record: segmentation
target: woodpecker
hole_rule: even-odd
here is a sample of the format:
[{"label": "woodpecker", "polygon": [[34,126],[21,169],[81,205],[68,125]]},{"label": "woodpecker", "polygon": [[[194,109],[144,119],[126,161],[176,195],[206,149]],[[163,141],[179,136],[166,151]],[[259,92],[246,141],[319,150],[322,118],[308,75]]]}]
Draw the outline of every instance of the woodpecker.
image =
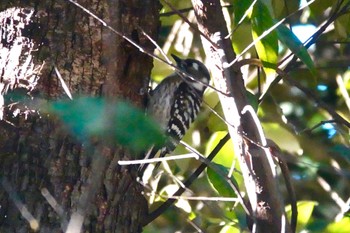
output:
[{"label": "woodpecker", "polygon": [[[152,158],[160,151],[159,157],[163,157],[174,150],[188,129],[190,125],[195,119],[200,109],[201,104],[204,91],[209,83],[210,77],[209,72],[205,65],[197,60],[193,59],[182,59],[172,54],[179,70],[163,79],[154,90],[150,92],[147,107],[147,114],[154,118],[157,121],[164,131],[169,140],[163,148],[153,148],[147,153],[146,158]],[[141,165],[141,171],[144,171],[142,167]]]}]

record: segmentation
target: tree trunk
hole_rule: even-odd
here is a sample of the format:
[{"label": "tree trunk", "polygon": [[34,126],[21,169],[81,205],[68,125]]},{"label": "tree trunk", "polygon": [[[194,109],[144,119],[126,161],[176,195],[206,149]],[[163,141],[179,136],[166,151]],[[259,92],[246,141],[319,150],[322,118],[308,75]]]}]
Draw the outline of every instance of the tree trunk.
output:
[{"label": "tree trunk", "polygon": [[[141,232],[141,220],[147,212],[147,204],[142,194],[143,187],[136,180],[136,170],[132,167],[119,167],[117,160],[136,156],[113,142],[106,143],[99,138],[90,138],[88,143],[80,141],[53,115],[43,113],[40,108],[42,103],[66,97],[69,92],[63,87],[65,82],[73,97],[84,96],[105,97],[109,100],[125,99],[142,108],[146,97],[148,80],[152,66],[152,59],[141,52],[124,39],[113,32],[86,12],[68,1],[44,1],[36,0],[25,6],[22,1],[0,2],[0,22],[3,35],[0,46],[3,62],[0,66],[1,82],[0,86],[3,108],[0,125],[0,167],[0,232],[28,232],[32,230],[43,232],[63,232],[69,229],[75,232],[109,232]],[[78,2],[98,17],[105,21],[117,31],[130,38],[146,50],[153,51],[154,45],[143,35],[142,30],[155,40],[158,34],[160,5],[158,1],[129,0],[102,1],[84,0]],[[13,63],[13,57],[17,58],[17,63]],[[21,50],[16,49],[20,43]],[[58,72],[64,81],[60,80]]]},{"label": "tree trunk", "polygon": [[292,232],[286,218],[283,208],[283,202],[277,186],[276,171],[270,152],[266,148],[266,140],[261,128],[260,123],[253,108],[251,107],[245,94],[245,89],[241,72],[234,65],[229,67],[227,65],[233,61],[236,56],[233,50],[231,41],[227,36],[229,35],[224,17],[222,11],[220,1],[204,0],[192,0],[200,31],[212,42],[202,36],[202,40],[206,53],[210,60],[211,68],[215,85],[218,89],[227,95],[219,94],[220,100],[228,126],[229,132],[234,143],[235,151],[238,156],[251,208],[250,219],[254,222],[253,229],[254,232]]}]

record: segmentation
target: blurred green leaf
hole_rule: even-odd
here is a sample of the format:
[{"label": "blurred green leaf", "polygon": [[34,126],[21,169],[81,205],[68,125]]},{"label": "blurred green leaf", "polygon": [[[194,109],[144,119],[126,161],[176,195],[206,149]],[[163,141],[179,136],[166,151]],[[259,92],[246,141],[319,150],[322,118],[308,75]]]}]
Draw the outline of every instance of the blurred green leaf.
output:
[{"label": "blurred green leaf", "polygon": [[[207,168],[207,173],[208,179],[213,188],[217,191],[220,196],[225,197],[236,197],[236,195],[234,191],[223,176],[219,174],[213,169],[210,167]],[[229,169],[219,164],[213,164],[215,163],[211,164],[217,169],[221,171],[225,174],[228,174]],[[233,177],[231,177],[231,181],[238,186],[237,182],[236,181]]]},{"label": "blurred green leaf", "polygon": [[225,225],[220,231],[220,233],[239,233],[242,231],[238,228],[233,226],[227,225]]},{"label": "blurred green leaf", "polygon": [[350,162],[350,148],[345,146],[346,145],[342,145],[338,144],[340,145],[335,145],[335,146],[331,148],[331,152],[332,151],[338,154],[349,162]]},{"label": "blurred green leaf", "polygon": [[[321,166],[322,168],[322,164],[313,160],[308,156],[305,153],[305,155],[299,158],[297,163],[293,172],[293,177],[294,177],[298,180],[314,180],[318,175],[318,173]],[[324,165],[324,167],[327,167],[327,165]]]},{"label": "blurred green leaf", "polygon": [[309,6],[310,12],[313,16],[321,15],[325,13],[324,12],[332,6],[337,4],[337,1],[315,1]]},{"label": "blurred green leaf", "polygon": [[276,18],[280,19],[290,14],[290,12],[293,12],[297,10],[299,6],[300,1],[294,1],[276,0],[271,0],[271,7],[273,10],[273,12],[276,17]]},{"label": "blurred green leaf", "polygon": [[348,233],[350,228],[350,218],[348,217],[344,217],[341,221],[332,223],[327,226],[325,231],[323,232],[328,233]]},{"label": "blurred green leaf", "polygon": [[316,76],[316,70],[313,62],[307,50],[304,46],[302,42],[297,38],[291,30],[284,25],[282,24],[277,28],[278,36],[278,37],[282,43],[286,45],[299,59],[303,62],[314,76]]},{"label": "blurred green leaf", "polygon": [[161,130],[153,120],[145,116],[145,114],[140,110],[128,103],[123,101],[118,101],[114,103],[105,100],[101,98],[94,98],[82,97],[71,101],[61,101],[53,102],[49,107],[49,112],[57,115],[71,130],[73,134],[82,140],[86,140],[93,136],[97,136],[103,139],[114,140],[118,143],[134,151],[141,151],[148,148],[152,145],[155,144],[159,145],[164,143],[164,137]]},{"label": "blurred green leaf", "polygon": [[[231,167],[234,157],[235,157],[233,147],[232,140],[230,139],[221,149],[217,154],[213,160],[214,162],[222,165],[226,167]],[[206,147],[206,151],[205,154],[209,156],[210,153],[216,146],[219,142],[227,133],[227,131],[218,131],[214,133],[213,133],[208,142]]]},{"label": "blurred green leaf", "polygon": [[103,116],[105,116],[105,103],[102,99],[86,98],[80,98],[72,101],[62,101],[52,102],[49,106],[49,112],[53,113],[60,117],[63,122],[72,130],[72,133],[80,138],[87,138],[94,135],[101,134],[106,129],[107,119]]},{"label": "blurred green leaf", "polygon": [[257,96],[250,91],[247,90],[246,93],[248,100],[250,104],[253,108],[255,111],[256,112],[257,112],[259,105]]},{"label": "blurred green leaf", "polygon": [[[238,54],[242,53],[246,48],[252,41],[252,37],[251,26],[252,25],[243,23],[243,24],[240,25],[233,34],[232,39],[232,43],[234,50]],[[249,55],[250,54],[255,53],[255,48],[253,47],[248,50]]]},{"label": "blurred green leaf", "polygon": [[[191,205],[190,205],[188,200],[179,198],[181,199],[179,199],[176,201],[175,206],[181,209],[187,213],[191,213],[192,209]],[[163,195],[164,193],[166,196],[170,196],[172,195],[180,188],[179,185],[174,184],[170,184],[170,185],[165,186],[159,193]],[[190,214],[193,216],[194,214],[195,213]]]},{"label": "blurred green leaf", "polygon": [[128,147],[137,151],[143,150],[154,144],[158,145],[163,144],[164,140],[162,131],[158,125],[154,121],[149,118],[145,116],[144,112],[136,108],[129,103],[121,101],[119,101],[115,107],[114,119],[112,120],[115,122],[114,131],[115,138],[120,144]]},{"label": "blurred green leaf", "polygon": [[[261,59],[264,67],[264,70],[268,78],[274,76],[276,72],[277,63],[278,57],[278,39],[276,31],[271,31],[269,34],[257,42],[255,46],[260,59]],[[260,1],[258,1],[253,9],[251,21],[252,25],[252,32],[254,40],[256,39],[266,31],[271,28],[274,24],[273,20],[267,7]]]},{"label": "blurred green leaf", "polygon": [[346,14],[341,16],[335,21],[335,30],[337,34],[338,34],[340,38],[345,39],[349,39],[350,29],[349,24],[350,26],[350,14]]},{"label": "blurred green leaf", "polygon": [[234,21],[235,25],[237,25],[240,20],[241,20],[243,16],[246,12],[253,2],[253,0],[243,0],[245,1],[239,0],[233,0],[234,19]]},{"label": "blurred green leaf", "polygon": [[[227,126],[225,122],[215,114],[213,113],[211,113],[209,117],[207,125],[209,129],[211,132],[222,131],[227,130]],[[219,116],[223,116],[223,111],[220,103],[219,103],[214,107],[214,111],[216,111]]]},{"label": "blurred green leaf", "polygon": [[281,149],[289,152],[295,154],[299,154],[302,149],[298,140],[296,136],[286,129],[279,124],[278,123],[274,123],[266,122],[267,123],[262,123],[262,124],[266,137],[274,141]]},{"label": "blurred green leaf", "polygon": [[[299,232],[303,230],[309,222],[311,218],[314,208],[318,203],[314,201],[299,201],[297,204],[298,213],[297,226],[297,232]],[[291,217],[291,206],[289,205],[287,206],[286,207],[286,213],[290,220]]]}]

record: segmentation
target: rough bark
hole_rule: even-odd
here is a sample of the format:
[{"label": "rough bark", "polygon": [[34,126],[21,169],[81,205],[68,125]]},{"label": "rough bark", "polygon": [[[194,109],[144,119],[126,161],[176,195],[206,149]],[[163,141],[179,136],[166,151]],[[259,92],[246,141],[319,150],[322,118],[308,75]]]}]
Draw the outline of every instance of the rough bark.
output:
[{"label": "rough bark", "polygon": [[236,57],[230,39],[226,38],[228,34],[225,20],[221,8],[220,1],[204,0],[192,0],[200,31],[209,38],[216,45],[214,45],[204,38],[202,40],[207,55],[211,61],[211,69],[216,87],[227,95],[219,94],[221,104],[223,108],[226,121],[230,124],[229,131],[234,143],[235,151],[239,158],[241,168],[252,212],[251,218],[255,223],[253,228],[255,232],[290,232],[290,228],[286,219],[283,209],[284,206],[277,186],[275,174],[275,169],[270,152],[263,147],[266,146],[266,140],[260,129],[259,122],[246,97],[244,83],[240,71],[233,66],[227,68],[227,64],[233,61]]},{"label": "rough bark", "polygon": [[[141,192],[143,188],[137,183],[135,170],[131,167],[121,167],[116,164],[118,160],[134,155],[112,142],[107,143],[98,138],[91,139],[87,144],[76,139],[55,116],[42,114],[38,108],[40,103],[63,98],[68,99],[54,68],[56,66],[74,98],[81,95],[106,97],[110,100],[126,99],[138,106],[143,107],[148,80],[152,66],[152,59],[141,53],[122,38],[114,34],[99,22],[77,7],[67,1],[44,1],[36,0],[26,4],[22,1],[5,1],[0,3],[0,11],[13,7],[29,9],[24,12],[33,11],[33,15],[24,28],[18,28],[17,38],[21,36],[30,38],[34,45],[29,53],[22,49],[22,63],[17,64],[23,66],[23,57],[34,56],[30,60],[37,70],[21,79],[14,77],[22,71],[14,69],[12,76],[4,83],[4,72],[8,66],[1,70],[1,94],[4,98],[3,121],[0,122],[0,182],[0,232],[28,232],[33,229],[42,232],[64,232],[74,218],[82,220],[83,232],[141,232],[141,220],[147,212],[147,204]],[[153,45],[142,33],[141,29],[156,40],[159,24],[158,17],[160,6],[158,1],[128,0],[106,1],[84,0],[78,2],[104,20],[117,30],[133,40],[147,50],[153,51]],[[21,94],[20,101],[14,99],[15,94]],[[30,84],[20,86],[22,82]],[[28,212],[23,212],[23,206]],[[3,38],[0,43],[4,45]],[[18,113],[15,117],[14,110]]]}]

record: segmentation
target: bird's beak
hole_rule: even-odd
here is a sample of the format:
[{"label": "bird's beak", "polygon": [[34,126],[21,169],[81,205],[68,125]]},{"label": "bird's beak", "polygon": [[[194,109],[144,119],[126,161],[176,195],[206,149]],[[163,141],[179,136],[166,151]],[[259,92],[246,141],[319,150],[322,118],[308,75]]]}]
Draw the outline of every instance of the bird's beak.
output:
[{"label": "bird's beak", "polygon": [[176,56],[177,55],[172,54],[171,55],[176,62],[177,64],[177,66],[181,67],[182,62],[183,60]]}]

